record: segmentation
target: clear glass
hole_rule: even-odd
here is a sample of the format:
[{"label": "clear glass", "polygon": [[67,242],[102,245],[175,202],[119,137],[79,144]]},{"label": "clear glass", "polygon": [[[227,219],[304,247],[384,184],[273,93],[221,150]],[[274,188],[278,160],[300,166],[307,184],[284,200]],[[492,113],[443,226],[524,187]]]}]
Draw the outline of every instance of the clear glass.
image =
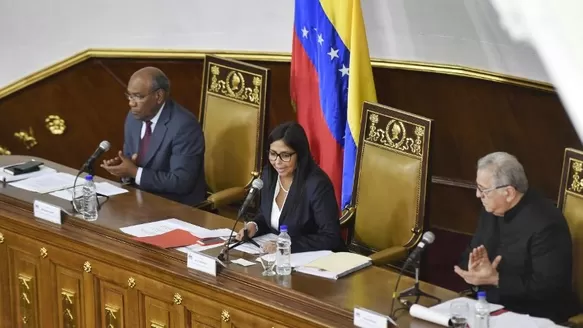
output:
[{"label": "clear glass", "polygon": [[470,313],[470,309],[469,305],[467,301],[459,300],[460,301],[455,301],[451,303],[450,308],[450,313],[452,324],[454,328],[464,328],[468,327],[469,317]]},{"label": "clear glass", "polygon": [[277,274],[274,269],[276,262],[276,249],[271,244],[271,248],[269,245],[271,243],[264,243],[260,248],[259,258],[264,270],[262,274],[264,276],[273,276]]}]

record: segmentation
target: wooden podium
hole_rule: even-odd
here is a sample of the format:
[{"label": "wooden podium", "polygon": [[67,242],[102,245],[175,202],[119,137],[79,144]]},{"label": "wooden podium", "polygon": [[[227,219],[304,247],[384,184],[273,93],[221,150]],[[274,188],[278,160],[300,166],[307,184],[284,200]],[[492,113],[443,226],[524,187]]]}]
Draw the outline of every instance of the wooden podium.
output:
[{"label": "wooden podium", "polygon": [[[245,268],[234,264],[228,265],[215,277],[187,269],[185,254],[174,250],[167,250],[134,241],[118,229],[122,227],[174,217],[206,228],[231,228],[232,220],[170,201],[130,187],[130,192],[112,197],[104,205],[96,222],[88,222],[66,215],[61,226],[33,218],[32,203],[36,199],[70,209],[69,202],[50,195],[30,192],[0,183],[0,328],[25,327],[127,328],[140,327],[156,328],[183,327],[276,327],[280,328],[321,327],[352,327],[354,307],[359,306],[388,315],[397,273],[377,267],[370,267],[336,281],[295,273],[287,277],[262,277],[260,264]],[[428,323],[411,319],[405,311],[401,311],[398,321],[401,327],[434,327]],[[454,298],[455,293],[427,284],[421,284],[424,290],[443,299]],[[23,162],[31,158],[23,156],[0,156],[0,166]],[[60,171],[75,174],[76,170],[42,159],[37,159]],[[404,276],[399,289],[411,287],[413,279]],[[241,253],[233,251],[230,258],[243,257]]]}]

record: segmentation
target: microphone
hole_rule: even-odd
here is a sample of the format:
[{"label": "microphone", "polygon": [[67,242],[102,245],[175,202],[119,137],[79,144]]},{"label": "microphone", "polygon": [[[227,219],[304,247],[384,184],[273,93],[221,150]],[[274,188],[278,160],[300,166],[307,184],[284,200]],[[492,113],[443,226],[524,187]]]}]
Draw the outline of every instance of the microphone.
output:
[{"label": "microphone", "polygon": [[252,181],[252,185],[248,193],[246,198],[243,203],[238,213],[238,217],[242,217],[242,216],[255,197],[258,192],[263,188],[263,182],[260,178],[256,178],[256,179]]},{"label": "microphone", "polygon": [[91,168],[95,160],[105,152],[109,150],[110,148],[110,143],[106,140],[105,140],[100,143],[98,147],[87,161],[85,162],[80,171],[82,172]]},{"label": "microphone", "polygon": [[411,253],[407,259],[404,265],[405,268],[413,262],[418,260],[418,258],[423,251],[426,247],[427,246],[433,243],[435,239],[435,234],[430,231],[428,231],[423,234],[422,239],[417,245],[417,246]]}]

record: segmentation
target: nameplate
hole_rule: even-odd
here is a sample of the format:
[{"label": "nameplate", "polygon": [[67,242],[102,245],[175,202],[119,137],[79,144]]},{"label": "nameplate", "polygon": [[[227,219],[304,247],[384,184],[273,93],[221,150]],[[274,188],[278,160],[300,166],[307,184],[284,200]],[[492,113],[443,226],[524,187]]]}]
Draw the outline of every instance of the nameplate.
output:
[{"label": "nameplate", "polygon": [[391,322],[395,326],[399,326],[391,318],[387,316],[370,310],[356,307],[358,308],[354,308],[354,319],[353,324],[358,327],[363,328],[387,328],[389,327],[388,323]]},{"label": "nameplate", "polygon": [[53,205],[37,200],[35,200],[33,205],[34,213],[35,217],[49,222],[61,225],[61,208],[57,206]]},{"label": "nameplate", "polygon": [[216,277],[217,274],[217,263],[215,258],[207,255],[196,252],[189,251],[187,257],[187,267],[192,269],[206,273]]}]

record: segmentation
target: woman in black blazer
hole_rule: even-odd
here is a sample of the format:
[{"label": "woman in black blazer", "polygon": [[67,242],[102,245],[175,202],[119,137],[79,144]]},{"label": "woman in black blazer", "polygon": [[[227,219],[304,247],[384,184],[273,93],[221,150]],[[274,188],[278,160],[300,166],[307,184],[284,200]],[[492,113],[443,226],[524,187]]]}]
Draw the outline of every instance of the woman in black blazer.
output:
[{"label": "woman in black blazer", "polygon": [[[311,154],[307,137],[303,128],[296,122],[287,122],[276,127],[268,137],[269,148],[268,157],[270,164],[264,167],[262,175],[264,186],[261,191],[261,198],[259,211],[254,220],[247,223],[247,235],[251,237],[270,233],[279,234],[280,225],[286,225],[292,241],[291,248],[293,253],[300,252],[322,250],[342,251],[346,249],[340,233],[339,212],[332,183],[326,173],[319,168]],[[243,228],[236,237],[240,240],[243,236]]]}]

